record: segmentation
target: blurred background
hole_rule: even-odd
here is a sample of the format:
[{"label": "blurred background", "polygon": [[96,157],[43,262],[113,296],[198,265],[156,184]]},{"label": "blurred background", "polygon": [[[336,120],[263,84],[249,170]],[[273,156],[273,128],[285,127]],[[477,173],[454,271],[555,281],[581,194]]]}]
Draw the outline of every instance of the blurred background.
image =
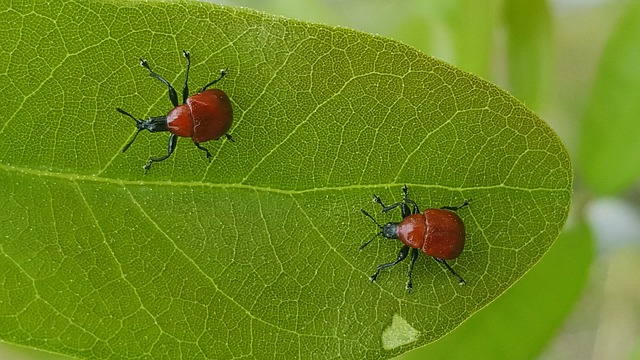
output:
[{"label": "blurred background", "polygon": [[[640,359],[640,278],[640,221],[640,2],[605,0],[417,0],[397,2],[382,0],[278,0],[226,1],[216,3],[246,7],[301,20],[351,28],[395,39],[498,85],[519,99],[555,129],[567,147],[574,165],[574,197],[570,217],[563,233],[542,261],[502,296],[436,343],[408,352],[397,359],[624,359]],[[25,359],[53,359],[59,356],[3,345],[2,356]]]}]

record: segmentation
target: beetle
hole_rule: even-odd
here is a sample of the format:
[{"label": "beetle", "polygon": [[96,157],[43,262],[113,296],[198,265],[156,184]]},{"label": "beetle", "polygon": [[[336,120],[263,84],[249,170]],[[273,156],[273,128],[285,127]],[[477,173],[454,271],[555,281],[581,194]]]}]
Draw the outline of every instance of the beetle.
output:
[{"label": "beetle", "polygon": [[[370,277],[371,282],[375,282],[381,270],[396,265],[407,257],[409,251],[411,247],[411,260],[408,275],[408,282],[406,287],[409,292],[412,288],[412,271],[420,250],[445,266],[452,274],[458,278],[460,285],[466,284],[465,280],[453,270],[446,260],[455,259],[460,255],[464,247],[465,239],[465,229],[463,221],[455,212],[469,205],[469,200],[465,200],[461,206],[446,206],[438,209],[430,208],[421,213],[416,202],[408,198],[408,190],[405,184],[402,189],[404,194],[404,200],[385,207],[379,196],[374,195],[373,201],[381,205],[383,214],[398,207],[401,209],[403,220],[399,222],[390,222],[383,226],[378,223],[372,216],[363,209],[360,210],[364,215],[369,217],[381,230],[370,240],[361,246],[359,250],[363,249],[379,236],[391,239],[398,239],[404,244],[400,250],[395,261],[379,265],[375,274]],[[413,207],[411,212],[409,205]]]},{"label": "beetle", "polygon": [[160,162],[170,157],[176,148],[178,136],[191,138],[198,149],[206,152],[207,159],[211,158],[210,151],[201,146],[200,143],[218,139],[224,135],[228,140],[233,141],[232,137],[228,133],[233,121],[233,113],[230,100],[226,93],[219,89],[207,89],[222,79],[226,74],[226,69],[221,70],[219,77],[206,85],[195,94],[189,97],[188,80],[191,59],[188,51],[183,50],[183,54],[187,61],[183,92],[183,104],[179,105],[176,91],[170,83],[161,76],[152,71],[146,60],[140,58],[140,65],[149,71],[150,76],[158,80],[168,87],[168,94],[173,107],[166,116],[151,117],[145,121],[136,118],[120,108],[115,108],[118,112],[131,118],[136,122],[137,130],[132,140],[126,144],[122,150],[122,154],[129,148],[141,131],[146,129],[151,132],[161,132],[168,131],[172,133],[168,142],[168,153],[160,157],[151,157],[144,167],[146,173],[154,162]]}]

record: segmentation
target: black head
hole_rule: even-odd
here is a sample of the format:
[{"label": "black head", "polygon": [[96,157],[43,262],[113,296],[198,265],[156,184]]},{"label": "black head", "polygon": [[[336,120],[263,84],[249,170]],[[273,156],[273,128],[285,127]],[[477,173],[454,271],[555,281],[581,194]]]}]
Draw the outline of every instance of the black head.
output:
[{"label": "black head", "polygon": [[140,132],[145,129],[151,132],[155,132],[168,131],[166,116],[152,117],[145,121],[136,118],[127,112],[119,108],[116,108],[117,111],[124,115],[128,116],[136,122],[137,131],[133,138],[130,142],[126,144],[122,150],[123,153],[128,149],[135,140]]},{"label": "black head", "polygon": [[376,234],[372,239],[365,243],[360,247],[360,250],[364,249],[367,246],[376,238],[379,236],[382,236],[389,239],[398,239],[398,227],[399,223],[389,222],[383,226],[378,223],[374,218],[363,209],[360,211],[366,216],[370,218],[381,230],[381,231]]}]

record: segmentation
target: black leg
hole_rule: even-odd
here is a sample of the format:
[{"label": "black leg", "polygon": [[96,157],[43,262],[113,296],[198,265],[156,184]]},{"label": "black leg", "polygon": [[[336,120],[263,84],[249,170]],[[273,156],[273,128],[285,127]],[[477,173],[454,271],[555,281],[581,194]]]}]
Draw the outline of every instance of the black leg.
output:
[{"label": "black leg", "polygon": [[188,79],[190,67],[190,53],[187,51],[183,50],[184,55],[187,60],[187,64],[186,68],[185,79],[183,89],[183,104],[187,102],[186,101],[189,95],[188,83]]},{"label": "black leg", "polygon": [[467,200],[465,200],[463,204],[459,206],[446,206],[440,208],[442,209],[454,211],[456,211],[466,206],[468,206],[471,199]]},{"label": "black leg", "polygon": [[[403,200],[405,204],[411,204],[413,205],[413,209],[411,213],[412,214],[416,214],[420,213],[420,212],[419,208],[416,202],[408,198],[408,188],[405,183],[402,188],[403,194],[404,195]],[[409,215],[405,215],[403,214],[403,218],[407,216]]]},{"label": "black leg", "polygon": [[445,265],[450,272],[455,276],[458,278],[460,286],[466,284],[466,282],[460,275],[455,272],[445,260],[437,258],[434,257],[435,260],[440,263]]},{"label": "black leg", "polygon": [[140,59],[140,64],[148,70],[150,74],[150,76],[157,79],[163,83],[168,87],[169,93],[169,97],[174,107],[178,106],[177,94],[175,90],[169,82],[162,77],[151,70],[146,60],[142,59]]},{"label": "black leg", "polygon": [[419,254],[419,250],[417,248],[413,248],[411,252],[411,258],[408,276],[409,279],[407,285],[407,290],[410,291],[412,290],[412,273],[414,266],[415,262],[417,259]]},{"label": "black leg", "polygon": [[235,141],[231,135],[229,134],[225,134],[225,135],[227,139],[228,140],[232,142],[236,142]]},{"label": "black leg", "polygon": [[395,204],[391,207],[385,206],[381,199],[378,195],[374,194],[373,197],[373,202],[375,202],[381,205],[383,213],[384,212],[386,212],[385,209],[390,208],[392,209],[400,205],[400,203],[397,203]]},{"label": "black leg", "polygon": [[157,162],[163,161],[170,157],[176,148],[178,136],[174,134],[172,134],[169,139],[168,144],[168,154],[164,156],[160,157],[151,157],[145,166],[144,165],[145,173],[151,168],[152,163]]},{"label": "black leg", "polygon": [[420,213],[420,212],[419,208],[416,202],[410,199],[404,198],[405,203],[411,204],[413,205],[413,209],[412,214],[416,214]]},{"label": "black leg", "polygon": [[409,247],[405,245],[401,249],[398,254],[397,258],[394,262],[382,264],[377,267],[377,269],[376,273],[371,276],[370,279],[373,282],[375,282],[381,270],[388,267],[391,267],[404,260],[406,257],[408,253],[409,249]]},{"label": "black leg", "polygon": [[382,209],[382,212],[385,213],[399,206],[401,207],[402,216],[403,218],[411,214],[409,207],[404,202],[400,202],[387,206],[384,205],[380,197],[374,194],[373,199],[373,201],[381,205]]},{"label": "black leg", "polygon": [[199,149],[206,152],[206,156],[208,159],[211,158],[211,154],[210,153],[206,148],[202,147],[199,143],[195,142],[194,141],[195,146]]},{"label": "black leg", "polygon": [[404,218],[410,215],[411,213],[409,208],[406,203],[404,203],[401,205],[401,209],[402,217]]},{"label": "black leg", "polygon": [[[403,202],[406,204],[413,204],[413,214],[419,213],[419,210],[417,205],[414,201],[409,199],[408,196],[408,188],[406,184],[404,184],[402,188],[403,196]],[[403,217],[404,219],[404,214]]]},{"label": "black leg", "polygon": [[224,70],[221,70],[219,78],[218,78],[215,80],[206,85],[199,91],[200,93],[204,91],[209,87],[213,85],[222,79],[226,74],[226,69],[222,69]]}]

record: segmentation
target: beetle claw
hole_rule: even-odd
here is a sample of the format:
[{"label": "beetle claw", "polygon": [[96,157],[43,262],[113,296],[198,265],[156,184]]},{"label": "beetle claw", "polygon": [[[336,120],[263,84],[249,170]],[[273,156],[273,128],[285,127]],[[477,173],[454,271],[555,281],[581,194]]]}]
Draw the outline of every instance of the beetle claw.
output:
[{"label": "beetle claw", "polygon": [[406,289],[408,293],[409,291],[409,294],[412,290],[412,283],[410,282],[408,283],[407,284]]}]

